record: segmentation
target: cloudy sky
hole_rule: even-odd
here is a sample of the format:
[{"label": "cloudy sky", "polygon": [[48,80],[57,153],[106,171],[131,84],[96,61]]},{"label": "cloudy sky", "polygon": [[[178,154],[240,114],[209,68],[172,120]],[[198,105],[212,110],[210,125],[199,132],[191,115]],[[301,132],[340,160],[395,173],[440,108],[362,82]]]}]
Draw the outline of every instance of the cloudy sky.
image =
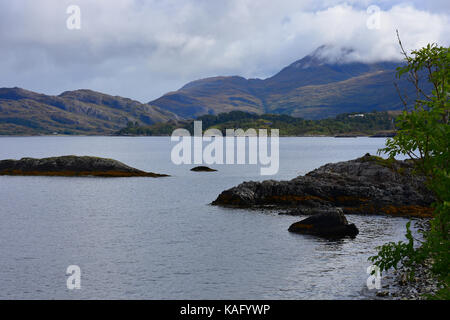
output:
[{"label": "cloudy sky", "polygon": [[[46,0],[0,0],[0,87],[20,87],[48,94],[58,94],[66,90],[85,88],[132,98],[146,103],[169,91],[174,91],[190,80],[219,75],[239,75],[249,78],[263,78],[271,76],[285,66],[309,53],[322,44],[356,48],[355,59],[368,61],[400,59],[394,30],[398,29],[407,49],[417,48],[431,41],[448,47],[450,38],[450,0],[427,1],[281,0]],[[67,8],[71,5],[78,5],[81,11],[81,29],[67,29]],[[380,10],[379,15],[368,7],[375,4]]]}]

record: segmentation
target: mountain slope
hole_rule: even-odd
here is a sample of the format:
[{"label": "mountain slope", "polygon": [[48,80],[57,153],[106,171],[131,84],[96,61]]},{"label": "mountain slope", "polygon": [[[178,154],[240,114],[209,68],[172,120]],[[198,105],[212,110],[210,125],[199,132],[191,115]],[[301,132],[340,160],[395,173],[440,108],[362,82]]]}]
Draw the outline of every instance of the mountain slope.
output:
[{"label": "mountain slope", "polygon": [[293,90],[286,94],[272,94],[267,98],[268,108],[267,112],[276,113],[287,114],[298,117],[302,117],[310,119],[318,119],[337,115],[342,113],[357,112],[370,112],[374,110],[380,111],[395,110],[399,110],[403,107],[393,84],[393,80],[395,75],[393,71],[388,70],[368,73],[341,81],[319,85],[309,85],[300,87]]},{"label": "mountain slope", "polygon": [[0,88],[0,134],[49,134],[55,132],[69,134],[110,134],[126,126],[128,122],[136,122],[141,125],[148,125],[173,119],[179,119],[179,117],[168,111],[162,109],[125,98],[112,96],[88,90],[67,91],[58,96],[51,96],[37,93],[19,88]]},{"label": "mountain slope", "polygon": [[[266,113],[283,114],[310,119],[319,119],[331,117],[342,113],[398,110],[403,109],[394,84],[397,62],[382,62],[367,64],[352,60],[353,50],[322,46],[309,55],[289,65],[273,76],[266,79],[247,79],[238,76],[205,78],[191,82],[176,91],[170,92],[147,104],[121,97],[108,95],[89,90],[68,91],[56,96],[45,95],[18,88],[0,88],[0,134],[49,134],[53,133],[78,134],[111,134],[125,127],[131,122],[135,126],[147,126],[156,123],[193,118],[207,114],[217,114],[235,111],[243,111],[262,115]],[[414,96],[412,86],[408,87],[403,79],[399,84],[402,90],[410,97]]]},{"label": "mountain slope", "polygon": [[317,120],[307,120],[286,115],[268,114],[259,115],[240,111],[235,111],[228,113],[222,113],[218,115],[204,115],[194,119],[175,122],[159,123],[153,125],[140,127],[132,125],[122,129],[117,133],[120,135],[146,135],[153,136],[170,135],[176,128],[184,128],[194,135],[194,120],[202,121],[202,128],[204,131],[210,129],[218,129],[226,136],[226,129],[240,129],[247,130],[251,128],[267,129],[268,130],[278,128],[280,136],[303,136],[316,135],[352,137],[362,135],[393,136],[395,129],[395,119],[399,112],[398,111],[366,113],[340,114],[334,118],[330,118]]},{"label": "mountain slope", "polygon": [[166,94],[162,97],[149,103],[167,110],[186,118],[190,118],[208,113],[213,114],[223,112],[228,112],[236,110],[259,113],[263,112],[263,102],[256,92],[253,82],[241,77],[233,76],[235,77],[218,77],[208,78],[191,82],[186,85],[177,91]]},{"label": "mountain slope", "polygon": [[[235,76],[231,77],[218,77],[202,79],[189,83],[177,91],[169,93],[149,103],[167,110],[186,118],[199,116],[205,114],[216,114],[238,110],[257,113],[275,113],[284,114],[311,119],[325,118],[346,112],[369,112],[375,110],[397,110],[402,108],[394,85],[396,68],[400,64],[393,62],[383,62],[368,64],[357,62],[351,62],[350,58],[353,51],[348,49],[343,49],[336,58],[330,59],[324,55],[329,48],[322,46],[309,55],[291,64],[275,75],[264,80],[256,79],[247,79]],[[400,81],[400,87],[407,88],[405,81]]]}]

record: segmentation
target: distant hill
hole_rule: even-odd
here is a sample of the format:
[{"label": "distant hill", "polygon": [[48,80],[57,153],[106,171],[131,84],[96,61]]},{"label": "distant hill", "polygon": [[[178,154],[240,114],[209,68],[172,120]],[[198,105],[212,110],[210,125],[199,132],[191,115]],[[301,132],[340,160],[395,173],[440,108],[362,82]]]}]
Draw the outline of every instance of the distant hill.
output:
[{"label": "distant hill", "polygon": [[[311,135],[340,136],[377,135],[381,136],[392,135],[395,130],[394,120],[399,112],[382,112],[341,114],[334,118],[315,120],[308,120],[287,115],[246,113],[241,111],[233,111],[229,113],[222,113],[218,115],[202,115],[195,120],[202,121],[203,131],[212,128],[219,129],[224,136],[227,129],[241,129],[246,130],[250,128],[259,129],[279,129],[279,134],[283,136],[306,136]],[[116,133],[120,135],[171,135],[176,128],[184,128],[189,130],[193,134],[193,120],[161,123],[148,126],[138,126],[131,124]]]},{"label": "distant hill", "polygon": [[[289,65],[273,76],[266,79],[247,79],[238,76],[206,78],[191,82],[176,91],[168,93],[157,99],[146,104],[126,98],[109,95],[89,90],[68,91],[56,96],[42,94],[19,88],[0,88],[0,135],[71,134],[112,134],[127,126],[142,127],[154,126],[164,130],[176,123],[201,116],[241,111],[258,115],[267,114],[280,114],[306,119],[325,119],[344,113],[365,113],[375,111],[401,110],[402,106],[394,85],[397,62],[382,62],[367,64],[351,60],[353,50],[347,49],[334,50],[332,58],[327,54],[333,47],[322,46],[309,55]],[[399,83],[401,89],[410,97],[414,97],[412,85],[408,87],[406,81],[402,79]]]},{"label": "distant hill", "polygon": [[[185,118],[191,118],[206,114],[216,114],[238,110],[260,114],[267,113],[285,114],[308,119],[320,119],[347,112],[364,112],[390,110],[400,110],[402,106],[394,85],[397,62],[383,62],[368,64],[357,62],[350,62],[349,58],[353,51],[346,49],[341,50],[338,57],[331,60],[325,56],[328,47],[322,46],[309,55],[291,64],[275,75],[264,80],[258,79],[247,79],[238,76],[224,77],[213,77],[190,82],[177,91],[170,92],[149,103],[174,113]],[[405,81],[401,81],[400,86],[404,89],[413,90],[406,86]]]},{"label": "distant hill", "polygon": [[51,96],[37,93],[19,88],[0,88],[0,135],[26,135],[59,133],[60,134],[110,134],[126,126],[130,122],[136,123],[140,125],[150,125],[154,123],[180,119],[169,111],[145,104],[129,99],[116,96],[112,96],[89,90],[68,91],[56,96]]}]

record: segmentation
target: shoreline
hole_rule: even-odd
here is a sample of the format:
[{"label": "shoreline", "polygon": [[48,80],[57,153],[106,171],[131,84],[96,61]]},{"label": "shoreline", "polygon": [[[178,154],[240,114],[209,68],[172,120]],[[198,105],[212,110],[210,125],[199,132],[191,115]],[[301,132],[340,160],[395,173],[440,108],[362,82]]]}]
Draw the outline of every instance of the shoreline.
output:
[{"label": "shoreline", "polygon": [[[391,268],[387,271],[384,272],[381,278],[381,288],[374,291],[372,299],[383,300],[427,300],[427,295],[435,295],[442,287],[438,279],[431,272],[431,261],[425,261],[425,262],[416,266],[414,270],[415,272],[414,276],[409,277],[410,269],[402,265],[399,266],[397,270]],[[424,229],[429,230],[430,226],[428,218],[417,218],[413,226],[417,229]]]},{"label": "shoreline", "polygon": [[[89,135],[74,135],[54,134],[50,134],[46,135],[45,134],[41,135],[0,135],[0,138],[7,137],[5,138],[12,137],[21,137],[25,138],[42,137],[172,137],[169,135],[114,135],[116,134],[109,135],[105,134],[95,135],[97,134]],[[279,135],[280,138],[305,138],[309,137],[313,138],[317,137],[330,138],[359,138],[363,137],[372,138],[390,138],[391,136],[366,135],[347,136],[339,135],[303,135],[299,136],[285,135]]]}]

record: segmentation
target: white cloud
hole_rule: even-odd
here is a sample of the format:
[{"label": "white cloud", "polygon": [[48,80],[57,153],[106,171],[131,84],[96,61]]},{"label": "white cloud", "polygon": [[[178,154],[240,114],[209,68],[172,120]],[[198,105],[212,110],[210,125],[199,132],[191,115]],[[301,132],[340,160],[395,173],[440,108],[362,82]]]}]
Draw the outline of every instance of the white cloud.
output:
[{"label": "white cloud", "polygon": [[[449,22],[449,7],[446,1],[431,1],[406,5],[399,1],[375,1],[251,0],[150,0],[95,0],[37,0],[0,1],[0,86],[17,86],[53,94],[78,88],[87,88],[134,98],[146,102],[168,91],[177,89],[188,81],[208,76],[223,75],[242,75],[248,77],[266,77],[324,44],[357,49],[352,54],[353,60],[372,61],[399,58],[395,29],[399,29],[405,47],[412,49],[433,41],[448,46]],[[66,8],[71,4],[80,5],[82,15],[82,30],[72,31],[66,29]],[[366,10],[371,3],[381,7],[380,30],[369,30],[366,25],[368,17]]]}]

